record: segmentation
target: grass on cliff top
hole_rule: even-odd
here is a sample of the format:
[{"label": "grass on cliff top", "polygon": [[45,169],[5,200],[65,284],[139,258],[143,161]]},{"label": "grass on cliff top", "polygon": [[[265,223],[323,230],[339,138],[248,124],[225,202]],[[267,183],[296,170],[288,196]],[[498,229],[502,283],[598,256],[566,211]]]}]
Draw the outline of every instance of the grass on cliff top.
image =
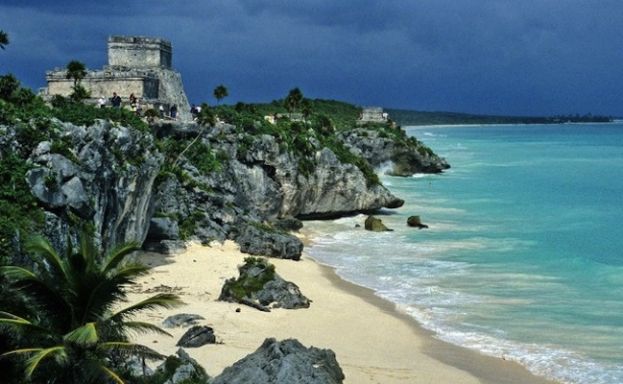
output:
[{"label": "grass on cliff top", "polygon": [[[267,115],[286,114],[286,109],[279,100],[269,104],[245,104],[239,103],[235,106],[220,106],[214,107],[214,112],[221,120],[236,126],[239,132],[243,137],[238,148],[238,158],[243,161],[257,135],[265,134],[275,137],[282,150],[292,153],[298,158],[298,170],[304,175],[308,175],[313,172],[315,165],[315,153],[323,147],[327,147],[333,151],[341,162],[355,165],[362,171],[369,186],[380,184],[378,177],[371,166],[362,158],[350,152],[335,136],[336,126],[342,125],[343,129],[352,128],[359,113],[359,109],[352,105],[340,102],[321,100],[312,100],[310,109],[306,115],[304,121],[293,121],[286,117],[278,118],[274,124],[270,123],[263,118]],[[338,110],[334,114],[326,114]]]},{"label": "grass on cliff top", "polygon": [[[312,115],[323,115],[331,118],[335,130],[340,130],[351,129],[356,126],[356,122],[360,115],[362,110],[361,108],[352,104],[336,100],[316,99],[305,99],[309,104]],[[288,112],[284,106],[284,99],[275,100],[270,103],[264,103],[248,104],[263,116],[278,114],[286,114]],[[297,112],[303,112],[300,110]]]}]

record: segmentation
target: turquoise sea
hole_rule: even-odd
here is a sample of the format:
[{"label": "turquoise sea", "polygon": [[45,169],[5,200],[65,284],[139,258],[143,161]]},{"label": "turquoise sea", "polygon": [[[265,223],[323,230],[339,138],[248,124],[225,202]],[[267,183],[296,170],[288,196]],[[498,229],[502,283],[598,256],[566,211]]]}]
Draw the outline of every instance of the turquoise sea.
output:
[{"label": "turquoise sea", "polygon": [[[593,124],[439,127],[408,127],[407,132],[423,141],[450,162],[452,168],[442,175],[418,175],[408,178],[383,176],[382,180],[395,194],[405,199],[405,207],[381,217],[395,232],[371,233],[354,226],[363,223],[363,216],[307,224],[308,228],[319,234],[316,242],[306,249],[312,257],[335,268],[346,279],[375,290],[378,295],[394,302],[443,340],[521,363],[534,373],[568,383],[623,384],[623,124]],[[420,231],[406,227],[406,218],[418,214],[431,228]]]}]

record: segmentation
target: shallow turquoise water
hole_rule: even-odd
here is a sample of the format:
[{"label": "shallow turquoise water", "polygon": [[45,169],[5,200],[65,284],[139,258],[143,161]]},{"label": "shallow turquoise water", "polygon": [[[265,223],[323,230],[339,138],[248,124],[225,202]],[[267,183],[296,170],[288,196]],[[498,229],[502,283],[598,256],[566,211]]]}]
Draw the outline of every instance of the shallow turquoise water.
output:
[{"label": "shallow turquoise water", "polygon": [[[453,168],[443,175],[417,175],[411,178],[384,177],[383,181],[394,193],[407,201],[404,208],[382,218],[395,232],[372,234],[353,227],[364,220],[361,216],[307,225],[323,234],[308,251],[314,257],[337,268],[345,278],[374,289],[382,296],[394,301],[442,339],[520,362],[536,373],[570,383],[623,383],[623,124],[601,125],[430,127],[407,128],[408,133],[416,136],[448,159]],[[405,227],[406,217],[418,214],[431,228],[419,231]]]}]

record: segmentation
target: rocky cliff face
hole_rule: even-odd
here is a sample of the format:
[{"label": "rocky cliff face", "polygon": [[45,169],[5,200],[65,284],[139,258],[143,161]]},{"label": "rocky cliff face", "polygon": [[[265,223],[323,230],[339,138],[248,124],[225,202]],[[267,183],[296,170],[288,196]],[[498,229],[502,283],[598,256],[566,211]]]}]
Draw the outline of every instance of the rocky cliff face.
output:
[{"label": "rocky cliff face", "polygon": [[432,150],[413,138],[408,138],[397,128],[393,128],[388,136],[387,131],[372,129],[359,128],[339,133],[340,138],[353,153],[366,159],[372,166],[377,167],[388,164],[390,165],[389,174],[397,176],[410,176],[416,173],[439,173],[451,167],[445,160],[436,155]]},{"label": "rocky cliff face", "polygon": [[[250,134],[231,125],[220,123],[210,128],[203,128],[195,124],[165,124],[154,128],[156,135],[98,120],[94,125],[87,127],[54,121],[55,134],[32,145],[29,157],[30,169],[25,176],[30,191],[44,210],[44,233],[61,249],[66,247],[67,233],[75,234],[75,223],[88,222],[99,246],[106,250],[122,242],[134,241],[142,243],[145,239],[152,250],[169,251],[183,245],[183,240],[197,239],[203,242],[228,239],[237,240],[245,252],[294,259],[298,259],[303,248],[300,240],[270,223],[285,218],[326,218],[401,206],[403,202],[354,164],[342,160],[311,133],[301,150],[285,145],[278,138],[265,134]],[[389,142],[377,138],[361,147],[377,162],[384,157],[383,151],[392,148]],[[177,145],[172,153],[161,153],[153,143],[167,139]],[[192,156],[183,149],[196,137],[200,137],[191,147],[196,153]],[[15,145],[6,136],[0,144]],[[382,149],[366,147],[383,144]]]},{"label": "rocky cliff face", "polygon": [[[297,259],[300,255],[300,241],[280,231],[255,225],[249,228],[250,223],[260,223],[285,217],[318,218],[336,217],[341,215],[374,210],[385,207],[394,208],[402,205],[403,201],[393,195],[380,184],[370,185],[362,171],[354,165],[341,162],[330,149],[318,147],[307,159],[301,159],[303,155],[284,150],[276,138],[268,135],[246,135],[238,132],[233,125],[219,124],[202,133],[201,144],[222,159],[218,170],[208,173],[202,173],[189,161],[182,162],[183,178],[187,180],[185,184],[172,174],[156,188],[156,211],[158,215],[175,218],[181,223],[179,227],[191,230],[185,235],[205,241],[228,238],[237,239],[241,246],[252,244],[248,249],[262,249],[274,256]],[[168,125],[160,127],[158,134],[164,137],[191,137],[200,133],[199,127],[191,125]],[[312,162],[313,166],[306,171],[300,165],[303,160]],[[250,232],[254,241],[247,239]]]},{"label": "rocky cliff face", "polygon": [[[92,231],[104,251],[120,243],[132,241],[142,243],[146,236],[152,211],[152,188],[163,158],[155,149],[151,135],[103,121],[99,121],[94,125],[87,127],[57,122],[59,139],[54,141],[42,141],[36,146],[29,159],[32,167],[25,176],[31,192],[45,209],[44,234],[61,248],[65,248],[66,238],[72,225],[81,220],[92,224]],[[64,146],[63,150],[59,150],[59,146]]]}]

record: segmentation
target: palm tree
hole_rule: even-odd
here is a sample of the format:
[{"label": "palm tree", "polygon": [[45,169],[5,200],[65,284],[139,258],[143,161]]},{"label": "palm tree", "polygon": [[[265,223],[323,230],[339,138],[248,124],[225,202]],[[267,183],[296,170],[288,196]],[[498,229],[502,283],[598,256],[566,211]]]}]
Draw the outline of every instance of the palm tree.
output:
[{"label": "palm tree", "polygon": [[66,79],[73,79],[74,83],[74,89],[87,74],[86,67],[82,62],[76,60],[72,60],[67,64],[66,69],[67,70],[66,75]]},{"label": "palm tree", "polygon": [[147,266],[128,260],[130,254],[138,248],[138,244],[132,243],[121,245],[103,256],[99,255],[90,237],[83,233],[79,251],[74,253],[71,247],[62,258],[47,241],[39,237],[28,242],[27,248],[34,263],[33,269],[16,266],[0,267],[0,277],[10,281],[10,289],[27,304],[27,310],[11,307],[11,312],[0,310],[0,331],[9,329],[23,336],[17,342],[21,345],[1,356],[27,357],[24,363],[24,373],[27,380],[37,381],[37,377],[44,376],[47,383],[72,383],[89,384],[114,382],[120,384],[125,382],[115,370],[116,361],[127,355],[136,355],[152,359],[164,357],[147,347],[129,342],[127,337],[129,332],[148,332],[167,333],[153,324],[130,320],[139,311],[160,308],[170,308],[182,303],[175,294],[159,294],[122,309],[116,309],[126,298],[125,288],[148,271]]},{"label": "palm tree", "polygon": [[6,45],[10,44],[9,43],[9,41],[8,34],[2,30],[0,30],[0,49],[4,50]]},{"label": "palm tree", "polygon": [[78,102],[86,98],[90,97],[89,91],[80,84],[81,80],[86,76],[87,72],[85,65],[81,62],[76,60],[72,60],[67,64],[66,69],[67,69],[66,76],[67,79],[73,79],[73,91],[70,96],[72,100]]},{"label": "palm tree", "polygon": [[223,85],[221,84],[214,89],[213,93],[216,99],[217,99],[217,103],[220,103],[220,100],[228,96],[228,92],[227,88]]},{"label": "palm tree", "polygon": [[284,101],[284,105],[290,114],[291,113],[297,110],[300,106],[304,97],[302,93],[298,87],[289,91],[288,95]]},{"label": "palm tree", "polygon": [[309,99],[303,99],[301,102],[301,111],[303,115],[304,118],[307,119],[310,117],[313,112],[313,108],[311,103]]}]

